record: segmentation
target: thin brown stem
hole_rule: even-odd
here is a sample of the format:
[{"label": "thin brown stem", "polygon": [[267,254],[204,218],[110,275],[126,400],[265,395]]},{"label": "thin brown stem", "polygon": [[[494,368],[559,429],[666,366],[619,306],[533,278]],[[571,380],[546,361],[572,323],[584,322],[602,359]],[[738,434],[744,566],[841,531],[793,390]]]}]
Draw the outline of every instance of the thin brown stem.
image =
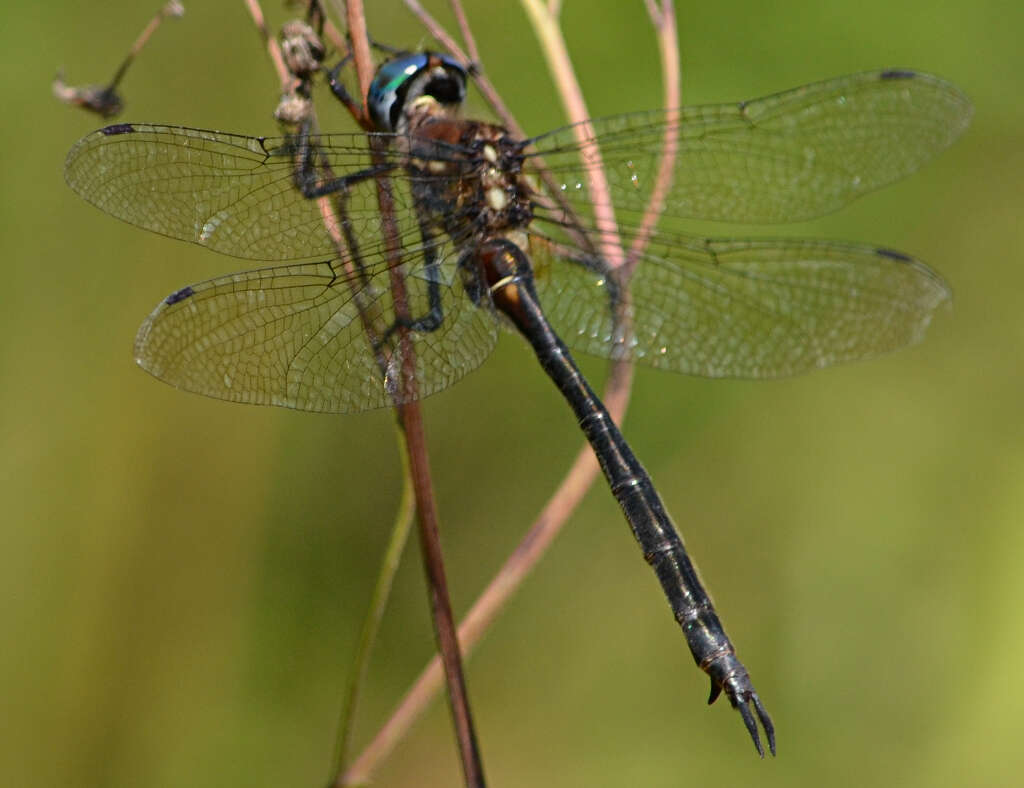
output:
[{"label": "thin brown stem", "polygon": [[286,65],[278,42],[270,33],[266,25],[265,18],[258,0],[245,0],[247,8],[267,50],[268,55],[277,74],[281,88],[283,94],[290,93],[299,82],[290,72]]},{"label": "thin brown stem", "polygon": [[[340,53],[348,52],[350,48],[346,37],[325,13],[323,34],[325,39]],[[332,0],[331,5],[340,20],[346,17],[346,11],[341,0]]]},{"label": "thin brown stem", "polygon": [[663,105],[666,109],[666,124],[662,144],[662,153],[653,188],[627,259],[627,277],[631,272],[646,246],[664,207],[664,199],[672,185],[673,174],[679,145],[678,130],[681,82],[679,60],[678,37],[673,0],[662,0],[661,9],[657,7],[655,0],[646,0],[647,9],[656,33],[662,67]]},{"label": "thin brown stem", "polygon": [[119,83],[132,62],[166,17],[181,17],[184,13],[184,7],[176,0],[172,0],[164,5],[150,21],[137,38],[130,49],[128,55],[115,74],[108,88],[113,90]]},{"label": "thin brown stem", "polygon": [[360,98],[364,103],[364,117],[368,117],[365,102],[374,74],[374,68],[362,0],[350,0],[346,5],[346,21],[348,28],[348,37],[350,42],[359,88]]},{"label": "thin brown stem", "polygon": [[52,84],[52,90],[55,97],[64,103],[71,104],[96,113],[105,118],[115,117],[123,108],[123,102],[117,92],[117,88],[129,68],[164,19],[171,17],[181,17],[184,13],[184,7],[176,0],[171,0],[164,4],[147,24],[130,48],[126,56],[107,85],[90,85],[79,87],[71,86],[65,83],[62,73],[58,72]]},{"label": "thin brown stem", "polygon": [[[466,785],[474,788],[485,785],[481,759],[472,719],[453,614],[451,608],[441,552],[436,507],[432,485],[420,404],[415,395],[415,359],[408,330],[401,328],[403,397],[406,401],[398,410],[399,421],[405,436],[415,499],[423,562],[428,582],[428,591],[436,639],[447,682],[449,701],[456,732]],[[385,237],[385,246],[396,255],[398,250],[397,230],[394,223],[394,204],[389,181],[381,177],[378,181],[378,193]],[[408,317],[408,303],[400,268],[396,265],[391,267],[391,286],[396,318]]]},{"label": "thin brown stem", "polygon": [[371,654],[386,608],[400,560],[406,544],[415,513],[415,502],[403,435],[399,429],[400,452],[403,459],[404,481],[399,505],[368,610],[361,630],[340,719],[338,738],[331,784],[339,788],[344,785],[342,775],[347,766],[355,727],[355,719],[370,663]]},{"label": "thin brown stem", "polygon": [[480,57],[476,42],[467,18],[464,9],[460,0],[450,0],[451,6],[464,41],[465,41],[469,57],[469,62],[475,64],[479,62]]},{"label": "thin brown stem", "polygon": [[[589,444],[581,449],[565,477],[519,544],[474,604],[459,626],[458,632],[463,654],[468,655],[545,552],[599,473],[599,466]],[[443,674],[440,660],[435,656],[422,671],[383,726],[346,772],[343,784],[358,784],[368,781],[373,771],[404,736],[442,686]],[[627,408],[633,368],[624,362],[612,365],[603,400],[613,418],[620,422]]]},{"label": "thin brown stem", "polygon": [[404,0],[406,6],[417,18],[429,33],[433,37],[449,52],[459,60],[465,63],[470,62],[470,56],[455,40],[435,18],[431,16],[417,0]]},{"label": "thin brown stem", "polygon": [[[421,410],[416,391],[416,359],[411,336],[406,328],[398,328],[401,387],[396,399],[396,412],[405,447],[414,498],[435,634],[448,681],[450,702],[466,784],[475,788],[484,786],[483,769],[472,721],[442,558],[437,518]],[[401,268],[401,252],[390,180],[382,174],[376,180],[384,244],[389,262],[390,285],[396,320],[408,319],[408,300]],[[373,77],[373,68],[361,0],[348,0],[347,16],[357,77],[364,100]],[[317,199],[325,228],[338,250],[342,264],[347,265],[350,257],[342,220],[338,216],[329,196]],[[247,0],[251,15],[261,31],[284,90],[294,87],[276,41],[269,36],[257,0]],[[359,309],[371,346],[380,346],[374,339],[384,334],[364,310]],[[382,349],[378,354],[377,362],[383,374],[391,367],[390,360]],[[315,118],[310,107],[307,129],[315,127]],[[378,154],[371,146],[371,160],[380,165]],[[345,775],[338,775],[334,784],[345,785]],[[358,278],[350,275],[349,280],[356,283]]]},{"label": "thin brown stem", "polygon": [[[402,405],[397,408],[399,422],[405,435],[416,508],[422,554],[436,639],[448,686],[448,693],[466,785],[475,788],[482,788],[485,784],[482,762],[473,724],[459,646],[450,601],[441,548],[436,504],[433,491],[421,409],[415,390],[415,355],[408,329],[399,328],[402,368]],[[385,245],[389,257],[391,285],[396,319],[408,318],[408,301],[400,265],[400,248],[390,181],[383,175],[376,179]],[[374,76],[362,0],[349,0],[347,17],[354,61],[361,93],[364,99]]]},{"label": "thin brown stem", "polygon": [[[599,467],[589,444],[584,444],[566,475],[516,548],[471,608],[459,627],[459,638],[463,654],[468,655],[528,574],[544,554],[599,473]],[[442,680],[441,663],[436,656],[428,663],[374,738],[347,770],[345,778],[350,785],[367,781],[375,768],[404,736],[440,688]],[[680,83],[677,35],[672,0],[663,0],[661,10],[649,4],[652,22],[657,32],[661,57],[666,107],[677,107]],[[621,423],[628,405],[632,380],[632,366],[625,362],[612,363],[602,399],[616,423]],[[677,142],[676,136],[667,130],[662,163],[641,226],[645,227],[657,218],[664,192],[669,187]],[[419,16],[432,34],[447,47],[450,36],[428,16]],[[636,238],[630,250],[631,265],[641,255],[653,225]],[[556,2],[549,10],[556,15],[559,9]],[[575,80],[561,80],[570,89]],[[411,8],[416,0],[406,0]]]},{"label": "thin brown stem", "polygon": [[481,788],[485,785],[483,767],[475,734],[462,665],[459,643],[451,607],[441,551],[436,508],[432,505],[426,511],[422,508],[424,503],[433,504],[434,500],[426,452],[421,410],[417,401],[401,408],[410,458],[420,457],[413,467],[413,486],[418,504],[417,509],[421,546],[428,584],[438,646],[447,682],[451,709],[456,729],[466,785]]},{"label": "thin brown stem", "polygon": [[540,0],[520,0],[533,24],[551,73],[583,156],[592,165],[585,168],[594,209],[594,221],[604,259],[614,268],[621,266],[624,260],[618,236],[618,227],[599,148],[594,140],[594,133],[589,121],[590,116],[571,62],[565,40],[557,20]]}]

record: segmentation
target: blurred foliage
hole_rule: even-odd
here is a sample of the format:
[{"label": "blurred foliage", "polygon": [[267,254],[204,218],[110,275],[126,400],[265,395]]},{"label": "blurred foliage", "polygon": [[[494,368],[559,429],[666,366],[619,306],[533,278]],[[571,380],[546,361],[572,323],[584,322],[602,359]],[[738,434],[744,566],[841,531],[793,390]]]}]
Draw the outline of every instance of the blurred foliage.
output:
[{"label": "blurred foliage", "polygon": [[[864,0],[853,2],[722,0],[678,5],[686,102],[737,100],[868,67],[910,65],[956,81],[976,102],[975,123],[964,140],[924,172],[817,223],[772,231],[870,241],[920,255],[950,279],[957,298],[923,345],[881,360],[776,383],[711,382],[640,371],[625,431],[674,513],[779,730],[779,758],[760,763],[734,711],[703,705],[707,689],[610,495],[599,484],[470,663],[469,678],[488,774],[495,785],[1007,786],[1020,779],[1019,736],[1024,696],[1012,662],[1023,647],[1024,459],[1020,214],[1024,208],[1024,107],[1013,94],[1024,71],[1022,6],[994,0]],[[401,485],[390,414],[338,418],[231,405],[173,391],[134,368],[129,349],[137,325],[159,298],[184,284],[240,268],[239,263],[121,225],[77,199],[62,182],[62,156],[74,141],[99,123],[52,100],[47,83],[60,64],[73,84],[107,78],[152,9],[119,0],[98,5],[66,2],[13,4],[0,34],[8,95],[0,152],[4,181],[0,218],[7,282],[0,324],[3,651],[0,690],[6,708],[0,772],[10,786],[312,786],[324,783],[351,651]],[[463,611],[520,536],[581,444],[572,419],[521,343],[510,335],[480,372],[425,405],[455,606]],[[278,86],[240,1],[188,4],[186,15],[159,32],[125,79],[125,118],[270,134]],[[570,46],[594,115],[658,105],[656,49],[640,0],[566,0],[564,15]],[[558,103],[517,2],[467,2],[489,73],[527,129],[539,132],[560,123]],[[378,648],[360,724],[365,738],[386,714],[432,650],[419,561],[408,551]],[[379,774],[380,785],[455,785],[460,778],[445,704],[437,703]],[[371,30],[384,41],[413,48],[430,42],[398,0],[372,2]],[[600,381],[604,366],[588,361],[584,370]],[[286,12],[267,7],[276,26]]]}]

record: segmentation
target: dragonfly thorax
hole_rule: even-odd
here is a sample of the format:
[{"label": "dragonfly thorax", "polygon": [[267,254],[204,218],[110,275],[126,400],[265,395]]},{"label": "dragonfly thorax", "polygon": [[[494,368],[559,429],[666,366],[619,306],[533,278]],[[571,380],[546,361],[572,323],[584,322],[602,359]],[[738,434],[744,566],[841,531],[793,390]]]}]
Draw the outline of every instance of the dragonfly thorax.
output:
[{"label": "dragonfly thorax", "polygon": [[410,185],[421,216],[460,245],[509,234],[526,227],[532,218],[531,191],[522,177],[522,144],[512,138],[503,127],[459,118],[457,112],[466,94],[466,70],[449,56],[426,52],[400,55],[381,65],[366,96],[370,114],[378,130],[395,133],[395,146],[404,154]]},{"label": "dragonfly thorax", "polygon": [[411,175],[410,184],[417,202],[429,215],[431,220],[458,243],[473,238],[478,241],[507,234],[527,226],[532,218],[531,191],[522,174],[521,146],[501,126],[449,117],[416,105],[409,114],[409,132],[405,140],[408,156],[406,166]]}]

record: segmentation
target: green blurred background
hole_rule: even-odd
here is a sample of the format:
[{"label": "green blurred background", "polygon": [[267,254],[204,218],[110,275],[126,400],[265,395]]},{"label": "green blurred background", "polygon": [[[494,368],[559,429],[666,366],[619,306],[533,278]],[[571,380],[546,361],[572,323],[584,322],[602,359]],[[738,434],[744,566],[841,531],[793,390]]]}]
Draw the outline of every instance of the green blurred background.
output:
[{"label": "green blurred background", "polygon": [[[743,99],[835,75],[881,66],[919,67],[956,81],[976,102],[975,122],[964,140],[922,173],[821,221],[772,232],[863,240],[911,252],[940,269],[955,288],[954,308],[940,315],[924,344],[887,358],[775,383],[711,382],[639,370],[625,430],[681,527],[779,731],[779,758],[759,762],[734,711],[704,705],[707,689],[608,491],[597,484],[554,547],[475,654],[468,675],[488,775],[494,785],[1009,786],[1020,780],[1024,701],[1020,669],[1024,588],[1024,430],[1021,419],[1024,272],[1019,264],[1024,193],[1023,7],[1003,0],[780,0],[678,4],[685,102]],[[162,296],[185,284],[242,268],[243,263],[129,228],[80,201],[62,182],[62,161],[71,143],[101,122],[53,101],[48,82],[60,64],[73,84],[106,80],[153,8],[122,2],[15,4],[7,9],[0,41],[8,100],[0,147],[5,290],[0,311],[2,605],[0,781],[9,786],[318,786],[326,779],[343,683],[402,481],[390,414],[334,417],[226,404],[173,390],[134,368],[130,347],[138,324]],[[582,443],[570,414],[518,338],[508,335],[485,367],[424,407],[456,609],[463,612],[519,538]],[[277,85],[240,0],[187,4],[187,16],[159,31],[122,86],[129,105],[122,118],[273,134]],[[563,18],[593,115],[659,105],[657,52],[641,2],[567,0]],[[490,75],[526,128],[539,133],[562,122],[543,62],[517,2],[467,3]],[[360,723],[362,741],[382,719],[433,649],[416,548],[405,557],[373,666]],[[378,774],[380,785],[455,786],[460,778],[446,705],[437,702]],[[413,48],[430,42],[398,0],[371,3],[371,31],[389,43]],[[599,382],[605,366],[588,360],[584,369]],[[277,5],[266,8],[276,26],[286,15]]]}]

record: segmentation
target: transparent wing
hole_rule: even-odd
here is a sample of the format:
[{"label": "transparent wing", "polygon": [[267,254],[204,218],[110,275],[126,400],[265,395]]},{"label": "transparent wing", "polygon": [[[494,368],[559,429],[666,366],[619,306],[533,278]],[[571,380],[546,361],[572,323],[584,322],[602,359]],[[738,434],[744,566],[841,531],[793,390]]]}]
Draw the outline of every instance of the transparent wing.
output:
[{"label": "transparent wing", "polygon": [[[222,399],[331,412],[354,412],[426,396],[450,385],[481,363],[496,343],[495,317],[470,303],[461,291],[454,238],[425,238],[417,217],[409,178],[397,170],[401,162],[393,149],[381,152],[376,163],[394,167],[399,177],[389,178],[394,204],[391,220],[398,246],[388,254],[374,177],[356,177],[328,201],[334,210],[325,212],[321,200],[306,198],[296,185],[297,153],[295,139],[250,137],[171,126],[120,124],[86,136],[69,153],[64,174],[72,188],[99,208],[134,225],[240,258],[296,262],[222,277],[181,289],[164,300],[143,324],[136,340],[136,359],[143,368],[174,386]],[[318,184],[367,171],[371,164],[366,134],[313,136],[307,174]],[[388,270],[397,265],[403,274],[411,319],[423,318],[431,312],[431,290],[436,291],[442,319],[437,330],[409,332],[415,357],[416,392],[400,390],[403,346],[389,330],[397,321]]]},{"label": "transparent wing", "polygon": [[[343,272],[338,261],[272,267],[220,277],[178,291],[161,302],[141,327],[135,343],[135,359],[146,371],[176,387],[221,399],[254,404],[270,404],[311,411],[351,413],[421,398],[446,388],[482,363],[495,344],[498,324],[491,313],[472,304],[448,282],[438,282],[444,318],[435,332],[409,332],[415,359],[415,392],[402,389],[403,345],[394,338],[385,344],[389,357],[382,368],[370,338],[395,323],[388,271],[380,268],[359,280]],[[429,309],[429,281],[412,275],[405,280],[411,315],[422,315]],[[377,328],[367,331],[367,321]]]},{"label": "transparent wing", "polygon": [[[315,136],[305,170],[318,185],[346,176],[346,188],[333,196],[334,214],[297,189],[295,139],[250,137],[169,126],[120,123],[83,138],[69,153],[64,174],[73,189],[103,210],[138,226],[237,257],[294,263],[211,280],[179,291],[160,304],[140,330],[135,352],[141,366],[176,386],[230,400],[336,412],[358,411],[441,390],[481,363],[495,342],[495,320],[461,293],[455,251],[474,231],[468,215],[464,234],[440,242],[423,236],[408,172],[393,179],[396,252],[387,254],[366,134]],[[613,333],[608,276],[586,255],[599,248],[583,174],[569,129],[535,140],[578,218],[550,205],[537,205],[533,250],[562,261],[537,279],[544,304],[567,343],[590,354],[637,359],[667,369],[713,376],[773,377],[881,352],[918,339],[949,290],[928,268],[902,255],[869,247],[809,241],[704,241],[684,236],[655,235],[632,283],[635,334],[627,343]],[[836,208],[859,194],[902,177],[952,142],[966,126],[971,106],[955,88],[933,77],[906,72],[877,72],[833,80],[753,102],[684,110],[679,127],[680,151],[667,211],[706,218],[769,221],[803,218]],[[645,207],[667,119],[658,111],[593,121],[620,210],[635,211]],[[399,264],[410,289],[410,316],[423,317],[439,300],[443,319],[438,330],[413,332],[418,391],[408,395],[393,388],[403,351],[397,343],[373,344],[396,321],[387,270]],[[374,161],[398,172],[403,162],[393,146]],[[452,147],[451,160],[468,160],[474,153]],[[446,228],[460,227],[458,216],[448,216]]]},{"label": "transparent wing", "polygon": [[[834,211],[857,197],[906,176],[953,143],[967,127],[972,112],[969,100],[954,86],[932,75],[891,69],[840,77],[748,102],[682,108],[676,132],[679,147],[665,213],[682,217],[735,222],[766,223],[802,220]],[[594,138],[599,144],[616,208],[624,214],[644,210],[657,172],[667,120],[665,111],[653,111],[591,120]],[[584,220],[592,215],[593,195],[589,193],[585,170],[598,164],[593,158],[580,162],[580,147],[571,126],[533,139],[533,144],[559,185],[560,194]]]},{"label": "transparent wing", "polygon": [[[330,258],[338,254],[332,237],[342,230],[335,221],[325,219],[317,200],[305,197],[294,181],[297,163],[293,137],[253,137],[182,127],[142,124],[120,124],[102,129],[83,138],[70,150],[65,163],[65,180],[76,193],[106,212],[133,225],[176,239],[192,242],[224,254],[251,260],[290,261]],[[321,183],[371,170],[368,138],[377,137],[383,142],[394,135],[336,134],[311,136],[310,143],[318,151],[309,163],[310,178]],[[379,237],[381,221],[376,189],[361,188],[358,179],[347,193],[346,212],[350,232],[359,237]],[[409,189],[396,191],[395,220],[412,244],[419,235]],[[379,153],[378,165],[401,167],[400,156],[392,147]],[[442,159],[445,146],[437,145],[435,153]]]},{"label": "transparent wing", "polygon": [[[611,307],[617,280],[574,250],[535,234],[532,241],[538,261],[537,286],[541,304],[552,325],[571,349],[606,358],[624,358],[665,370],[710,377],[772,378],[791,375],[842,362],[867,358],[920,341],[936,309],[951,297],[947,284],[924,264],[898,252],[869,246],[815,240],[715,240],[680,236],[654,235],[629,284],[633,330],[627,337],[613,324]],[[556,265],[546,265],[549,258],[561,258]]]}]

